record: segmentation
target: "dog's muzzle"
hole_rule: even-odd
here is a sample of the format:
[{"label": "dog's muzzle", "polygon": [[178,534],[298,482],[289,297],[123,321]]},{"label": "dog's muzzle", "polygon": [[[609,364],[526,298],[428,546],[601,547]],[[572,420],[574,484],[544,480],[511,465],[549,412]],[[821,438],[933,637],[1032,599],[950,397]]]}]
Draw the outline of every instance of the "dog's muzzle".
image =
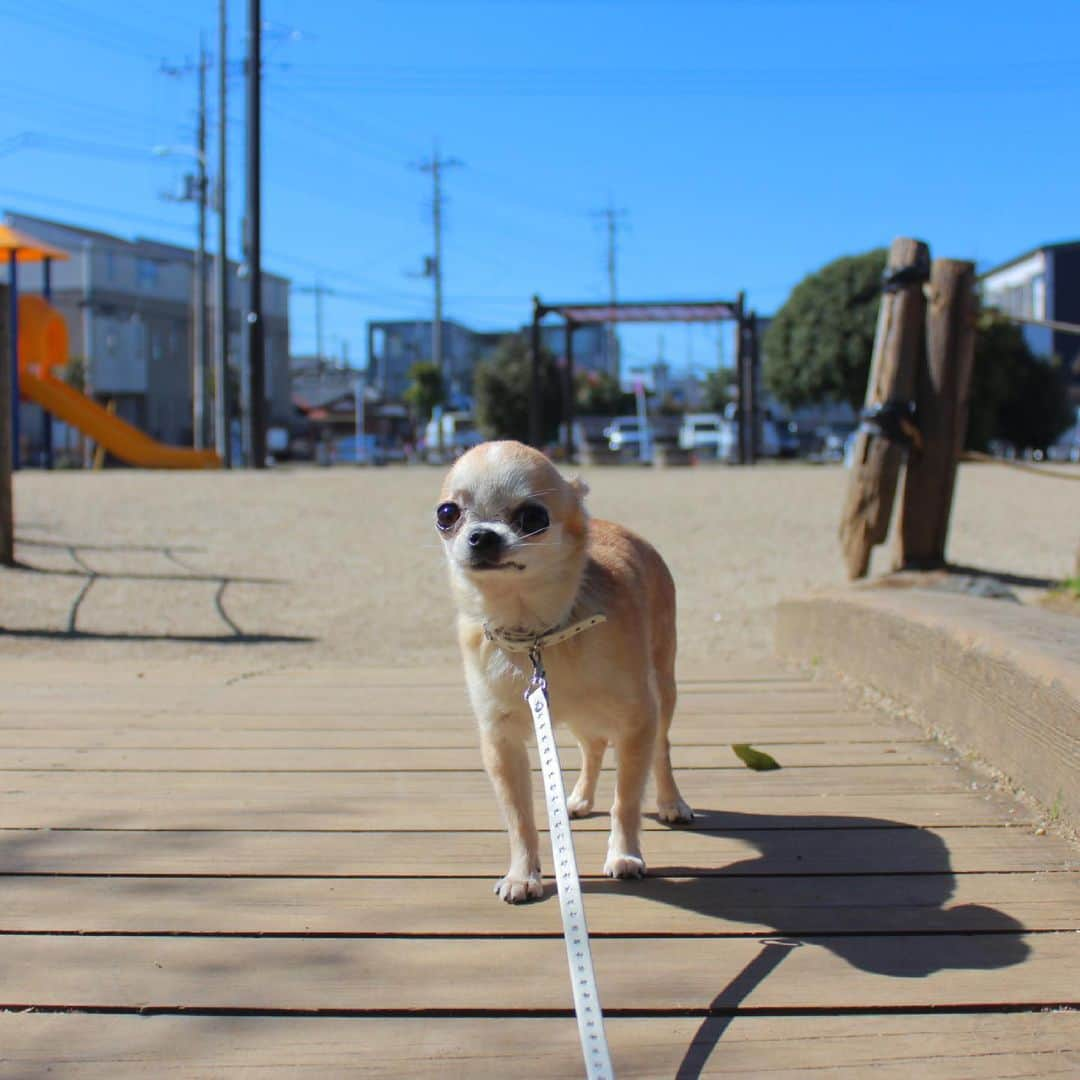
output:
[{"label": "dog's muzzle", "polygon": [[493,529],[479,527],[472,530],[466,538],[467,548],[468,569],[481,571],[507,569],[525,569],[522,564],[508,560],[501,561],[506,545],[503,537]]}]

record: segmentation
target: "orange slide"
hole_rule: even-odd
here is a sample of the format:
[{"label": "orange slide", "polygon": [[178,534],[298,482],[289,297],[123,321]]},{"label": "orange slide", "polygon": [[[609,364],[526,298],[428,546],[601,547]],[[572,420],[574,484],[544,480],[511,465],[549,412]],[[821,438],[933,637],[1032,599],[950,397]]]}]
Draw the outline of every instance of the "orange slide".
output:
[{"label": "orange slide", "polygon": [[65,366],[68,358],[68,339],[66,323],[61,315],[38,295],[26,295],[19,298],[19,383],[22,396],[37,404],[61,420],[82,432],[116,457],[132,465],[147,468],[198,469],[221,468],[221,459],[212,451],[173,446],[157,441],[138,428],[119,418],[79,391],[51,375],[50,368]]}]

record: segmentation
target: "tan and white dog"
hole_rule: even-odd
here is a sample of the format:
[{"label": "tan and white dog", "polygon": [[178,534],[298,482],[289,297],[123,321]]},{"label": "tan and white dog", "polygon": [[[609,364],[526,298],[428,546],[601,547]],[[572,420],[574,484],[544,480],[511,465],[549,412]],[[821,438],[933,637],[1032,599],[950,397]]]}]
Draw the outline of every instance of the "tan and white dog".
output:
[{"label": "tan and white dog", "polygon": [[458,632],[469,694],[480,728],[483,760],[507,823],[510,845],[510,868],[494,889],[503,900],[515,903],[542,895],[539,846],[526,745],[533,724],[522,694],[533,672],[526,643],[541,639],[552,717],[572,729],[582,751],[581,773],[567,802],[572,816],[585,816],[592,808],[603,756],[609,743],[616,750],[617,772],[605,874],[617,878],[641,877],[646,869],[639,842],[642,800],[650,765],[655,775],[658,817],[665,822],[689,822],[694,815],[678,791],[671,767],[668,733],[675,705],[675,589],[669,570],[653,546],[618,524],[590,519],[582,502],[587,488],[579,481],[567,481],[543,454],[512,440],[479,445],[460,458],[444,480],[435,522],[443,539],[458,613]]}]

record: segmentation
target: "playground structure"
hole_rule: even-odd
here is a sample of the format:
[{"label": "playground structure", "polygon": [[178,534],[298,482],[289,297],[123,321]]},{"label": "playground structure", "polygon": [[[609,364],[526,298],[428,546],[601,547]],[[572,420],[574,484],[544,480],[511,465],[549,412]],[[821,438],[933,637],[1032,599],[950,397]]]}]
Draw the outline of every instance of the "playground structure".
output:
[{"label": "playground structure", "polygon": [[680,323],[733,321],[736,325],[736,380],[738,403],[738,463],[752,465],[760,453],[762,416],[759,401],[760,355],[756,313],[746,311],[745,292],[740,292],[735,300],[585,303],[580,302],[547,304],[534,295],[530,344],[531,366],[529,440],[532,446],[541,446],[541,394],[540,327],[545,316],[554,315],[564,319],[565,361],[561,375],[562,417],[566,434],[565,454],[568,461],[574,460],[573,426],[575,417],[573,332],[578,326],[599,324],[676,322]]},{"label": "playground structure", "polygon": [[[10,408],[2,411],[10,416],[11,445],[9,450],[11,466],[19,467],[19,402],[21,397],[42,407],[46,418],[46,466],[51,465],[51,417],[56,417],[86,435],[105,450],[126,463],[144,468],[218,468],[222,464],[216,453],[163,444],[120,418],[54,375],[55,368],[62,370],[69,361],[68,330],[64,318],[51,304],[51,262],[68,259],[67,253],[7,226],[0,226],[0,250],[7,251],[9,274],[6,341],[11,368],[3,388],[11,393]],[[17,264],[39,262],[43,269],[43,295],[18,295]]]},{"label": "playground structure", "polygon": [[109,410],[54,375],[54,369],[63,369],[69,358],[67,325],[59,312],[39,295],[23,295],[18,302],[18,386],[22,397],[39,405],[50,414],[80,431],[117,458],[129,464],[146,468],[187,469],[220,468],[221,462],[216,452],[173,446],[159,442],[138,428],[114,415]]}]

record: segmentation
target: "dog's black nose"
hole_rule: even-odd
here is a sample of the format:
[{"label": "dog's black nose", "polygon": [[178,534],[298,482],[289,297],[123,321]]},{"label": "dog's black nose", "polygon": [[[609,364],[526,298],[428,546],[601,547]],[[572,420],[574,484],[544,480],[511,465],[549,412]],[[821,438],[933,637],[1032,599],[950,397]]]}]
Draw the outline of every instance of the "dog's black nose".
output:
[{"label": "dog's black nose", "polygon": [[499,534],[492,529],[484,528],[476,528],[469,533],[468,540],[470,551],[473,556],[489,557],[495,555],[500,549],[502,545],[502,540]]}]

